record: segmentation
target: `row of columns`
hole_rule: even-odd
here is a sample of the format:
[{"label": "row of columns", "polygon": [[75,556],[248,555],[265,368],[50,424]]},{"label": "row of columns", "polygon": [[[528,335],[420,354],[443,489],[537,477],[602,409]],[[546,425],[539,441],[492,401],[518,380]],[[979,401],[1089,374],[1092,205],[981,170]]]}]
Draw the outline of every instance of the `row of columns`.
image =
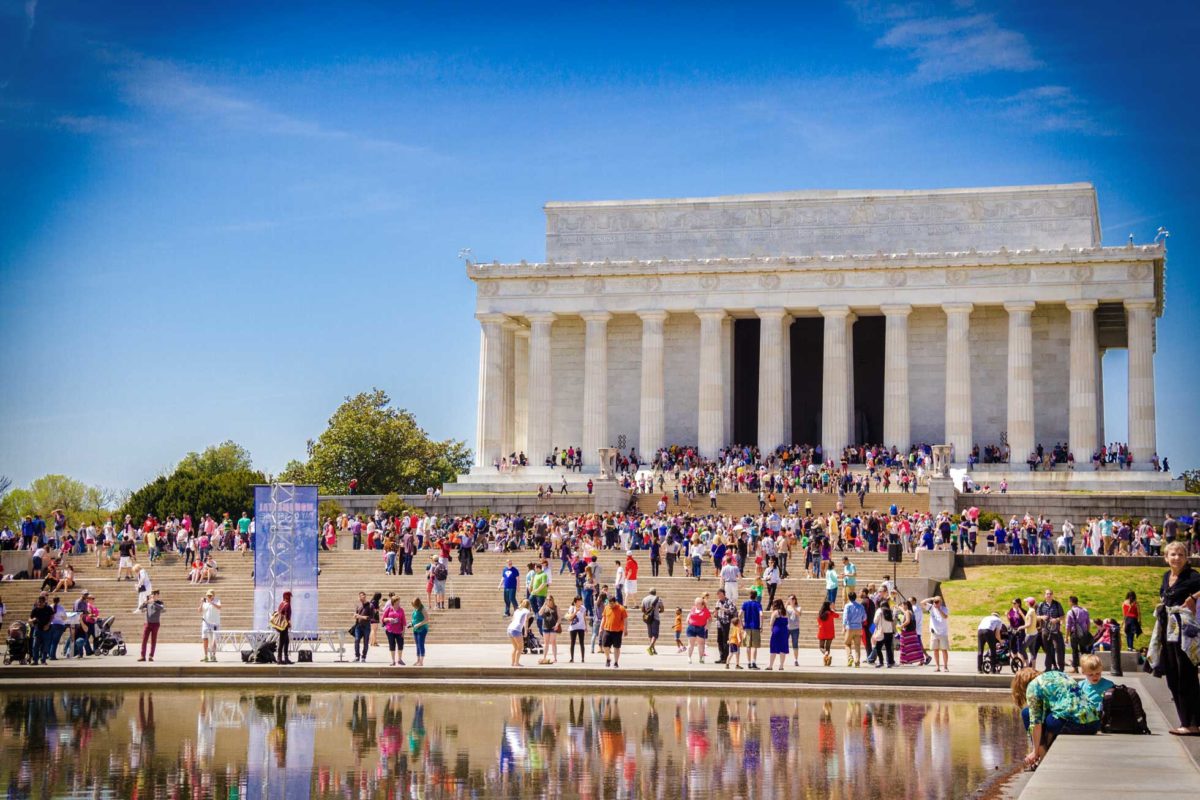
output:
[{"label": "row of columns", "polygon": [[[537,462],[552,450],[551,332],[554,313],[526,313],[527,331],[500,314],[482,314],[477,466],[490,466],[497,457],[523,447]],[[732,365],[731,320],[723,309],[699,309],[698,407],[697,444],[703,455],[714,456],[731,439]],[[1095,322],[1096,300],[1079,300],[1066,303],[1070,312],[1069,445],[1081,462],[1087,460],[1100,443],[1102,390]],[[822,444],[826,454],[838,453],[854,441],[854,390],[853,313],[847,304],[819,307],[824,322],[823,353]],[[754,309],[760,321],[758,446],[766,451],[791,441],[790,313],[783,307]],[[1129,359],[1129,444],[1137,463],[1146,464],[1156,448],[1153,360],[1154,300],[1126,300]],[[1032,344],[1032,300],[1004,303],[1008,315],[1007,410],[1008,441],[1014,461],[1022,460],[1036,447]],[[945,441],[954,448],[954,461],[963,462],[973,446],[970,338],[971,302],[949,302],[941,306],[947,317],[945,372]],[[595,465],[599,448],[609,446],[607,384],[609,311],[591,311],[580,314],[585,323],[582,447],[585,465]],[[911,304],[885,304],[880,309],[885,316],[884,443],[906,449],[911,443],[908,328]],[[668,312],[658,310],[638,311],[642,324],[638,452],[650,454],[665,445],[664,327]]]}]

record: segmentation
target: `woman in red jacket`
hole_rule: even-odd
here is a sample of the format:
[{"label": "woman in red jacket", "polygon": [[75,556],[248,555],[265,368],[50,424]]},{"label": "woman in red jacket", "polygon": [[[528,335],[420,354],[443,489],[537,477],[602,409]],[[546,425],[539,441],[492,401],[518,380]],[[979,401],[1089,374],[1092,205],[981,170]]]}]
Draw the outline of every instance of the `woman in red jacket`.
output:
[{"label": "woman in red jacket", "polygon": [[832,608],[832,604],[826,599],[817,615],[817,635],[819,648],[822,654],[824,663],[828,667],[831,663],[831,646],[835,633],[835,621],[840,617],[839,613]]}]

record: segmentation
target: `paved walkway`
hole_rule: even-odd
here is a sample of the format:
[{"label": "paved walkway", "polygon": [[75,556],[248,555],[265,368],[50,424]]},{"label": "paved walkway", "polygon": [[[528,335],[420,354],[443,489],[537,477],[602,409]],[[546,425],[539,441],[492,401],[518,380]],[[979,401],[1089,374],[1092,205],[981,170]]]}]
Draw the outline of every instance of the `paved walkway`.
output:
[{"label": "paved walkway", "polygon": [[1165,682],[1147,676],[1128,674],[1116,682],[1132,685],[1141,695],[1152,736],[1124,735],[1060,736],[1019,795],[1020,800],[1060,800],[1064,797],[1085,796],[1090,800],[1126,799],[1151,796],[1195,797],[1200,791],[1200,769],[1189,751],[1189,744],[1198,740],[1171,736],[1167,731],[1177,723],[1172,707],[1162,708],[1160,702],[1165,691]]}]

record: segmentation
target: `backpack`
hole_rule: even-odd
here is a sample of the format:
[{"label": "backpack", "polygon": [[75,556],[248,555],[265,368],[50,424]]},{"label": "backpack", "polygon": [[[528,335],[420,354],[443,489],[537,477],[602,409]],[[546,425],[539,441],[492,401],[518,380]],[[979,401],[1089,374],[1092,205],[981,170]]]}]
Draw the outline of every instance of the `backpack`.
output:
[{"label": "backpack", "polygon": [[438,563],[434,569],[434,578],[439,581],[445,581],[448,577],[448,569],[444,563]]},{"label": "backpack", "polygon": [[1139,696],[1135,689],[1124,685],[1118,685],[1105,691],[1100,711],[1100,725],[1102,733],[1133,734],[1149,734],[1146,716]]}]

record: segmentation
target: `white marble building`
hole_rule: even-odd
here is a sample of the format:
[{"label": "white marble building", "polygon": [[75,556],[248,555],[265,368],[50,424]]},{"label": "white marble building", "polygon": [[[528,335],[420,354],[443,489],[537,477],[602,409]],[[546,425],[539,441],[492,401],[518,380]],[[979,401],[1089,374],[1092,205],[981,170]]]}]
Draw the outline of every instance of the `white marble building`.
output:
[{"label": "white marble building", "polygon": [[1036,446],[1066,442],[1083,465],[1104,441],[1101,357],[1108,348],[1129,348],[1129,442],[1137,465],[1145,467],[1156,450],[1154,373],[1155,323],[1163,310],[1165,250],[1160,244],[1103,248],[1094,187],[1088,184],[921,191],[813,191],[687,199],[548,203],[545,262],[467,263],[468,274],[477,286],[477,317],[482,327],[478,407],[477,474],[487,472],[501,455],[523,450],[536,465],[555,447],[582,446],[586,465],[595,466],[598,447],[617,446],[647,454],[666,444],[696,444],[707,455],[734,441],[770,448],[789,442],[820,443],[828,454],[856,442],[952,444],[957,463],[976,445],[1008,443],[1016,462]]}]

